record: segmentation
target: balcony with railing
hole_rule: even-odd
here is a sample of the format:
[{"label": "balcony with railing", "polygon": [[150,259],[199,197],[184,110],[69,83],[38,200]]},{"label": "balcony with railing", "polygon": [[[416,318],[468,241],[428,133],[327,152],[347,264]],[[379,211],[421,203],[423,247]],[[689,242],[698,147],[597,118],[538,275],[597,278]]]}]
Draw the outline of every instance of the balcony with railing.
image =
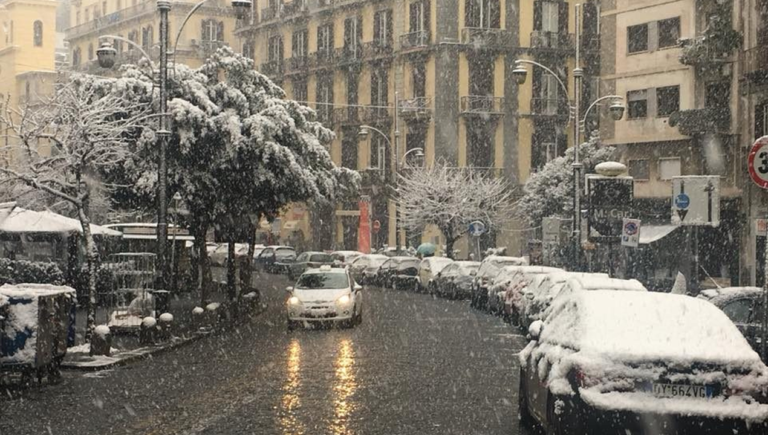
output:
[{"label": "balcony with railing", "polygon": [[417,97],[399,101],[399,113],[401,117],[409,119],[422,118],[430,118],[432,115],[432,98],[428,97]]},{"label": "balcony with railing", "polygon": [[467,116],[485,116],[494,115],[498,116],[504,114],[504,103],[505,99],[501,97],[471,95],[461,97],[461,114]]},{"label": "balcony with railing", "polygon": [[543,31],[538,30],[531,32],[531,38],[530,45],[532,49],[549,50],[556,50],[563,51],[574,50],[575,46],[573,35],[559,32]]},{"label": "balcony with railing", "polygon": [[[157,13],[157,7],[155,2],[142,2],[135,5],[94,19],[70,28],[66,30],[66,35],[67,39],[75,38],[84,35],[88,33],[97,31],[102,32],[107,26],[119,23],[126,20],[148,14],[153,14]],[[182,4],[188,3],[190,7],[194,3],[180,2]]]},{"label": "balcony with railing", "polygon": [[768,81],[768,46],[759,46],[745,51],[742,56],[741,61],[741,67],[742,75],[749,80],[760,83]]},{"label": "balcony with railing", "polygon": [[369,58],[390,57],[393,53],[393,48],[392,41],[386,40],[379,40],[375,39],[375,40],[368,42],[364,43],[364,52]]},{"label": "balcony with railing", "polygon": [[361,125],[360,107],[356,106],[348,106],[346,107],[335,108],[333,117],[336,124],[344,126],[349,125]]},{"label": "balcony with railing", "polygon": [[276,77],[282,75],[284,71],[284,64],[282,60],[275,60],[267,62],[261,64],[260,71],[261,73],[270,77]]},{"label": "balcony with railing", "polygon": [[336,53],[335,55],[337,64],[342,65],[347,65],[359,63],[363,61],[365,57],[365,50],[364,46],[360,41],[356,44],[348,45],[344,47],[336,49]]},{"label": "balcony with railing", "polygon": [[305,73],[308,71],[310,62],[308,56],[294,56],[288,59],[287,66],[285,73],[286,75],[295,74]]},{"label": "balcony with railing", "polygon": [[392,117],[391,111],[388,103],[380,103],[380,104],[363,107],[360,108],[361,121],[366,124],[379,124],[391,121]]},{"label": "balcony with railing", "polygon": [[409,51],[423,49],[427,48],[430,44],[431,40],[429,31],[423,30],[400,35],[400,40],[401,50],[405,51]]},{"label": "balcony with railing", "polygon": [[334,66],[335,53],[333,49],[319,49],[315,52],[309,55],[309,64],[311,68],[329,68]]},{"label": "balcony with railing", "polygon": [[277,7],[270,7],[262,8],[260,16],[260,23],[266,23],[274,20],[278,18],[280,10],[279,4]]},{"label": "balcony with railing", "polygon": [[283,4],[282,9],[280,15],[282,17],[289,18],[298,15],[307,14],[309,11],[309,0],[293,0],[291,1],[287,1]]},{"label": "balcony with railing", "polygon": [[468,27],[462,29],[461,36],[461,43],[476,49],[501,49],[511,47],[511,35],[506,29],[492,28],[480,28]]}]

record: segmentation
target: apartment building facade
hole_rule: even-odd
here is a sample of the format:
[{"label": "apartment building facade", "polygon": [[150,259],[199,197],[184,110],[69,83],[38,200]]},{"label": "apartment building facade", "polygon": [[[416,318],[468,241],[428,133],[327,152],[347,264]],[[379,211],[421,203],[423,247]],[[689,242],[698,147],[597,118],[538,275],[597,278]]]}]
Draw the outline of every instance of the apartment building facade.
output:
[{"label": "apartment building facade", "polygon": [[[737,2],[712,0],[602,0],[601,5],[601,92],[625,96],[627,103],[627,113],[622,121],[601,123],[600,133],[605,143],[615,145],[635,182],[635,210],[647,230],[660,236],[632,254],[633,275],[663,287],[672,285],[677,272],[681,272],[692,282],[710,285],[716,281],[722,286],[743,282],[744,273],[739,254],[743,247],[743,177],[746,167],[737,120],[741,118],[740,112],[738,71],[740,54],[738,20],[741,11]],[[683,175],[712,175],[720,177],[721,223],[717,228],[703,227],[697,229],[671,226],[672,177]],[[698,264],[693,260],[698,252]]]},{"label": "apartment building facade", "polygon": [[[44,96],[49,95],[57,78],[55,63],[56,30],[55,25],[57,2],[52,0],[7,0],[0,3],[0,21],[3,27],[0,36],[0,101],[14,109],[22,108],[39,103]],[[0,155],[0,165],[13,165],[14,153],[3,151]],[[9,136],[3,138],[5,148],[9,145]]]},{"label": "apartment building facade", "polygon": [[[256,68],[281,84],[291,99],[305,101],[316,109],[320,120],[338,135],[330,150],[335,163],[364,173],[364,194],[371,199],[371,219],[380,221],[383,230],[373,244],[395,246],[395,204],[385,180],[390,178],[396,162],[408,166],[401,157],[413,149],[422,148],[427,166],[440,161],[459,168],[509,179],[512,186],[522,185],[534,168],[565,150],[567,142],[568,105],[563,92],[536,70],[533,80],[519,87],[510,74],[519,56],[549,63],[568,84],[573,55],[573,3],[562,1],[466,0],[309,0],[303,1],[257,0],[251,17],[238,23],[236,33],[243,54],[254,59]],[[318,246],[356,247],[358,219],[351,213],[358,203],[340,205],[336,220],[326,215],[322,222],[334,221],[334,239],[319,241]],[[484,238],[483,244],[508,246],[512,252],[522,252],[526,234],[516,231],[516,221]],[[429,230],[423,234],[408,235],[408,242],[415,245],[425,239],[442,244],[440,234]],[[364,124],[375,128],[383,134],[371,131],[364,140],[358,134]],[[398,137],[399,155],[389,146]],[[466,242],[458,248],[468,253]]]},{"label": "apartment building facade", "polygon": [[[73,70],[97,73],[103,72],[98,66],[96,52],[101,42],[99,38],[108,35],[113,35],[128,39],[141,47],[156,61],[159,57],[159,15],[156,2],[151,0],[72,0],[70,10],[70,27],[66,32],[66,37],[69,44],[71,66]],[[169,16],[169,43],[176,46],[175,61],[193,67],[199,67],[210,54],[223,45],[234,46],[235,15],[230,3],[224,0],[209,0],[191,17],[177,41],[176,37],[184,19],[197,2],[191,1],[173,1]],[[141,58],[141,54],[129,44],[114,40],[114,45],[118,53],[117,63],[134,63]]]}]

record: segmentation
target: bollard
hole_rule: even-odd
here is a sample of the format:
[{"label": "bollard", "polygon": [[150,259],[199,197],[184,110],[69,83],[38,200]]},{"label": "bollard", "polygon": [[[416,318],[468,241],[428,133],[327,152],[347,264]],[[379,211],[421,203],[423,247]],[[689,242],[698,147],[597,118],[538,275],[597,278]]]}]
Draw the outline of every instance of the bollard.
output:
[{"label": "bollard", "polygon": [[207,325],[211,327],[216,327],[221,319],[220,318],[219,309],[221,305],[220,303],[211,303],[206,306],[206,317]]},{"label": "bollard", "polygon": [[158,321],[159,328],[158,329],[158,335],[160,340],[165,341],[170,340],[172,333],[171,328],[172,330],[173,320],[174,318],[172,314],[168,313],[164,313],[159,316]]},{"label": "bollard", "polygon": [[91,341],[89,354],[92,356],[110,356],[112,337],[110,329],[107,325],[99,325],[94,329]]},{"label": "bollard", "polygon": [[157,322],[155,318],[151,317],[145,317],[142,321],[140,328],[139,340],[141,344],[150,345],[154,345],[156,341],[157,331]]},{"label": "bollard", "polygon": [[201,307],[195,307],[192,311],[192,325],[194,330],[198,330],[207,326],[205,320],[205,310]]}]

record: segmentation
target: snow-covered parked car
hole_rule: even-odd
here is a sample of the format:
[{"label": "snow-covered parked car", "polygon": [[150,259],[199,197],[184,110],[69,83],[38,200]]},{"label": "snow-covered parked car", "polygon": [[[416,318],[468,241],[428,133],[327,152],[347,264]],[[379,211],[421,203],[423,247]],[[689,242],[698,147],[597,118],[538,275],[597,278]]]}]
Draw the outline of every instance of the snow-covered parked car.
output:
[{"label": "snow-covered parked car", "polygon": [[533,322],[530,329],[532,340],[520,355],[519,414],[523,424],[540,423],[548,434],[654,434],[658,433],[691,434],[768,434],[768,370],[727,316],[706,301],[681,295],[659,293],[600,291],[576,292],[556,299],[545,320]]},{"label": "snow-covered parked car", "polygon": [[297,325],[312,322],[323,322],[340,323],[348,326],[352,326],[361,322],[363,306],[362,286],[356,284],[347,270],[343,268],[334,268],[326,265],[316,269],[309,269],[300,276],[295,286],[286,288],[289,295],[286,305],[288,329],[294,329]]},{"label": "snow-covered parked car", "polygon": [[346,267],[350,265],[356,259],[363,255],[363,253],[358,251],[335,251],[331,253],[334,259],[334,265],[337,267]]},{"label": "snow-covered parked car", "polygon": [[[494,280],[488,291],[487,304],[487,310],[491,313],[506,316],[510,314],[509,318],[516,324],[525,302],[523,295],[527,288],[529,283],[538,275],[547,274],[555,272],[562,272],[562,269],[543,266],[507,266],[500,272]],[[508,311],[504,308],[508,302],[513,306]]]},{"label": "snow-covered parked car", "polygon": [[436,292],[434,280],[437,274],[454,261],[452,259],[444,257],[429,257],[422,260],[419,267],[419,283],[421,290],[426,291],[432,294]]},{"label": "snow-covered parked car", "polygon": [[761,326],[764,313],[763,289],[755,287],[731,287],[727,288],[703,290],[697,297],[710,302],[719,308],[730,318],[745,337],[755,351],[759,351],[760,343]]},{"label": "snow-covered parked car", "polygon": [[487,302],[488,290],[492,282],[504,267],[509,266],[520,266],[529,264],[526,259],[522,257],[512,257],[491,255],[487,257],[482,261],[479,269],[471,284],[471,306],[475,308],[485,309]]},{"label": "snow-covered parked car", "polygon": [[563,271],[537,276],[529,285],[524,295],[525,300],[524,307],[520,312],[521,316],[520,321],[523,329],[527,330],[531,323],[536,320],[542,320],[544,313],[551,303],[554,298],[557,297],[571,278],[583,278],[594,277],[604,279],[610,278],[607,274],[599,273],[584,273]]},{"label": "snow-covered parked car", "polygon": [[361,284],[370,284],[372,278],[376,273],[379,266],[386,261],[390,257],[378,254],[365,254],[355,259],[351,264],[349,268],[351,274],[356,281]]}]

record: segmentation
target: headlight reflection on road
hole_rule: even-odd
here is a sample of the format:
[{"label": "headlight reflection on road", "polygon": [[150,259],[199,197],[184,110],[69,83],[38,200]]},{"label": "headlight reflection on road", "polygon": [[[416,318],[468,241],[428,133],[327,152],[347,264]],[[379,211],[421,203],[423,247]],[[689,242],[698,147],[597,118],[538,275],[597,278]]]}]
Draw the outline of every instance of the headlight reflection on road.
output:
[{"label": "headlight reflection on road", "polygon": [[351,433],[348,427],[351,414],[355,409],[354,403],[350,400],[357,389],[357,383],[354,368],[355,360],[355,356],[351,341],[348,339],[342,339],[339,343],[338,353],[334,364],[335,372],[334,397],[334,418],[332,423],[331,432],[336,435],[346,435]]},{"label": "headlight reflection on road", "polygon": [[306,429],[297,417],[298,410],[301,406],[299,392],[299,388],[301,384],[300,374],[301,362],[301,347],[298,339],[293,339],[290,344],[288,351],[286,380],[283,389],[283,394],[281,402],[280,421],[284,434],[299,435],[307,434]]}]

